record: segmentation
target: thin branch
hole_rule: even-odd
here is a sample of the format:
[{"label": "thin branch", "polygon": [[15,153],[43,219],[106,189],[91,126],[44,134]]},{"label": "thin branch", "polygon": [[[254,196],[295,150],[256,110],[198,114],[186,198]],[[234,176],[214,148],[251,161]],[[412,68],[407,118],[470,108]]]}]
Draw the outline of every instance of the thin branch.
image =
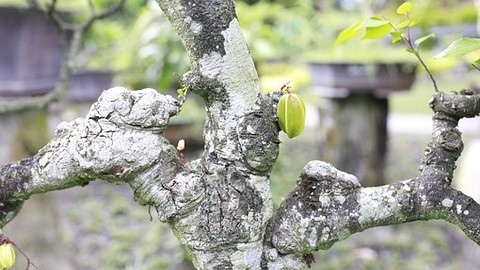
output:
[{"label": "thin branch", "polygon": [[480,67],[475,64],[476,63],[471,63],[470,66],[475,69],[479,71],[480,71]]},{"label": "thin branch", "polygon": [[[94,13],[84,22],[77,25],[73,25],[64,21],[56,9],[57,5],[57,0],[53,0],[46,8],[41,6],[38,0],[27,0],[31,7],[41,12],[53,22],[60,34],[60,42],[62,53],[63,51],[58,82],[52,91],[40,97],[31,97],[19,99],[11,102],[0,103],[0,114],[13,113],[33,108],[43,108],[52,102],[60,100],[64,95],[68,86],[68,81],[73,69],[71,62],[78,53],[80,49],[83,36],[86,32],[96,20],[103,19],[117,12],[123,7],[125,0],[120,0],[108,8],[96,14]],[[73,37],[70,41],[67,40],[70,35]]]},{"label": "thin branch", "polygon": [[[423,59],[420,55],[420,51],[418,45],[416,48],[412,40],[411,35],[411,31],[410,26],[406,25],[408,26],[405,27],[406,35],[401,35],[401,38],[403,42],[411,51],[419,61],[422,66],[427,73],[434,87],[435,92],[439,92],[439,89],[433,74],[426,64]],[[389,23],[392,28],[396,32],[400,32],[400,31],[393,23]],[[410,14],[406,13],[406,19],[409,20],[409,15]]]},{"label": "thin branch", "polygon": [[93,14],[95,13],[95,8],[92,0],[88,0],[88,3],[89,9],[92,15]]},{"label": "thin branch", "polygon": [[106,9],[100,12],[101,13],[94,14],[82,24],[81,24],[79,28],[83,30],[81,31],[84,32],[97,20],[103,19],[119,11],[123,6],[125,2],[125,0],[119,0],[118,2]]},{"label": "thin branch", "polygon": [[471,198],[450,186],[456,161],[459,157],[463,149],[461,134],[457,127],[460,118],[473,117],[480,115],[480,95],[473,95],[471,91],[463,91],[459,93],[435,93],[432,97],[429,105],[435,113],[432,138],[426,148],[421,167],[421,174],[416,178],[379,187],[362,188],[355,176],[339,171],[330,164],[320,161],[312,161],[305,166],[297,186],[282,204],[270,222],[265,238],[268,247],[276,248],[281,254],[305,254],[320,249],[325,249],[354,233],[373,227],[404,223],[418,220],[443,219],[460,227],[470,239],[480,245],[480,205]]},{"label": "thin branch", "polygon": [[27,266],[26,270],[28,270],[31,264],[35,269],[39,269],[35,263],[33,263],[27,254],[14,242],[10,242],[24,257],[27,261]]}]

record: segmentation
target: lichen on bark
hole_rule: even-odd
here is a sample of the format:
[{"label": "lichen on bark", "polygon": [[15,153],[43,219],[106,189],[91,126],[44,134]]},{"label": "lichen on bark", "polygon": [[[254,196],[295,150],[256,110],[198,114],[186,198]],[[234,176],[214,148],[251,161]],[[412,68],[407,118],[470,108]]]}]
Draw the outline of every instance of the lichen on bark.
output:
[{"label": "lichen on bark", "polygon": [[330,164],[320,161],[311,161],[304,168],[294,189],[274,213],[270,187],[270,171],[278,155],[278,127],[275,115],[278,94],[262,95],[259,90],[258,77],[235,15],[233,1],[157,0],[181,37],[191,60],[191,70],[182,78],[187,91],[203,96],[208,117],[204,132],[205,148],[200,158],[189,162],[181,162],[177,149],[163,137],[163,131],[171,118],[179,112],[180,104],[173,98],[150,89],[131,91],[119,87],[106,90],[92,107],[86,118],[59,125],[55,138],[33,157],[0,167],[0,226],[6,224],[14,215],[22,201],[35,194],[87,184],[96,178],[115,183],[122,182],[130,184],[138,202],[155,208],[160,221],[167,222],[191,256],[197,269],[304,269],[312,262],[311,252],[327,248],[352,234],[371,227],[402,223],[416,220],[443,219],[458,225],[475,243],[480,243],[480,206],[470,198],[450,187],[455,163],[462,151],[461,135],[457,128],[458,120],[464,117],[474,117],[480,113],[480,97],[469,92],[453,93],[435,93],[430,103],[434,113],[434,128],[431,141],[427,146],[419,175],[410,179],[383,186],[367,188],[362,187],[356,177],[336,169]]}]

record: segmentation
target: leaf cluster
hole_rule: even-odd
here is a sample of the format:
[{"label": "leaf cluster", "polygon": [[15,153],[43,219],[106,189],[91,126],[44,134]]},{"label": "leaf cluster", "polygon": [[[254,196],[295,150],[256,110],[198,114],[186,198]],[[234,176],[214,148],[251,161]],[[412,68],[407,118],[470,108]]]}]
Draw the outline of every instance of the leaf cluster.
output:
[{"label": "leaf cluster", "polygon": [[358,35],[363,32],[362,40],[369,39],[378,39],[383,37],[389,33],[394,44],[402,40],[407,46],[407,51],[414,54],[417,54],[419,50],[419,46],[428,39],[436,36],[432,33],[424,36],[412,41],[410,34],[410,28],[419,23],[419,20],[410,18],[410,13],[412,10],[414,5],[410,1],[406,1],[397,8],[397,14],[405,16],[404,20],[397,24],[394,23],[384,17],[378,16],[372,16],[355,23],[344,30],[337,36],[336,45],[337,45]]},{"label": "leaf cluster", "polygon": [[[406,51],[416,56],[420,63],[428,73],[434,85],[435,90],[438,91],[438,88],[431,72],[420,55],[420,45],[429,39],[436,36],[432,33],[428,34],[412,41],[411,32],[411,28],[420,22],[415,18],[411,18],[411,13],[415,6],[412,2],[406,1],[396,8],[396,13],[404,17],[401,22],[395,23],[381,16],[373,16],[354,23],[339,33],[336,40],[336,46],[363,33],[361,40],[372,39],[379,39],[390,33],[392,43],[403,42],[406,47]],[[480,39],[476,38],[467,38],[463,37],[454,41],[443,51],[437,54],[435,58],[440,58],[450,56],[459,56],[471,53],[480,50]],[[480,57],[471,64],[471,67],[480,70]]]}]

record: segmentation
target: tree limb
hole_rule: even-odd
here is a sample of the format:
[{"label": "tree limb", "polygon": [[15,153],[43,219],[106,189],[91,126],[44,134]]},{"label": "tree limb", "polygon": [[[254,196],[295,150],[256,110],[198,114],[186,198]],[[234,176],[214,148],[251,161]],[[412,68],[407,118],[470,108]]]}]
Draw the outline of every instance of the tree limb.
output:
[{"label": "tree limb", "polygon": [[362,188],[356,177],[337,170],[330,164],[320,161],[309,162],[304,168],[294,191],[287,197],[271,220],[266,235],[267,246],[273,247],[281,254],[295,254],[299,257],[319,249],[327,249],[335,243],[346,238],[352,234],[372,227],[403,223],[418,220],[443,219],[460,227],[470,239],[480,245],[480,205],[471,198],[450,186],[456,161],[464,148],[458,128],[458,120],[464,117],[473,117],[480,114],[480,96],[465,91],[460,93],[435,93],[429,104],[434,112],[434,126],[431,140],[427,147],[423,158],[420,175],[416,178],[378,187]]},{"label": "tree limb", "polygon": [[[86,185],[90,181],[96,179],[102,179],[115,182],[128,182],[138,194],[142,194],[141,201],[145,203],[152,201],[154,196],[151,189],[151,183],[157,181],[158,175],[149,175],[153,178],[144,179],[150,167],[157,163],[164,167],[162,172],[156,172],[165,178],[175,176],[170,172],[180,172],[182,167],[178,159],[178,154],[175,148],[165,139],[161,136],[171,116],[177,114],[179,109],[177,101],[171,97],[158,94],[154,89],[148,89],[137,91],[128,91],[122,88],[112,88],[102,94],[98,101],[92,107],[86,119],[78,119],[69,123],[64,122],[58,126],[53,140],[43,148],[34,156],[21,161],[0,167],[0,198],[3,203],[21,202],[28,199],[31,195],[81,185]],[[10,211],[6,211],[1,218],[8,222],[11,216]]]}]

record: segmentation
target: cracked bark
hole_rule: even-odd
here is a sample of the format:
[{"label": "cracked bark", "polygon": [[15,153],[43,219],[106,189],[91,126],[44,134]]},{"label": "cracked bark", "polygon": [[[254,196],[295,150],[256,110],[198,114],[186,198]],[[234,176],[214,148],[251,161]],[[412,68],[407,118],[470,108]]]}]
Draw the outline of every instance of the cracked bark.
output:
[{"label": "cracked bark", "polygon": [[466,92],[455,94],[435,93],[430,104],[435,114],[432,139],[426,149],[422,166],[418,177],[381,187],[362,188],[355,176],[345,173],[322,161],[310,161],[300,175],[297,186],[274,214],[269,185],[269,174],[278,154],[278,129],[274,112],[279,93],[265,97],[260,94],[257,74],[240,30],[232,1],[157,0],[182,38],[191,60],[191,71],[184,76],[184,87],[204,98],[208,117],[204,133],[206,146],[200,159],[184,164],[180,162],[177,151],[161,134],[171,118],[179,112],[181,106],[176,100],[150,89],[131,91],[121,88],[113,88],[106,91],[92,107],[86,118],[60,124],[53,140],[33,157],[0,167],[0,217],[2,226],[12,219],[22,202],[34,194],[83,185],[96,178],[111,182],[126,182],[131,186],[138,202],[155,208],[161,221],[169,223],[180,241],[191,254],[197,269],[303,269],[307,267],[306,259],[312,251],[324,249],[356,232],[372,227],[418,220],[443,219],[458,225],[475,243],[480,243],[479,205],[462,193],[450,187],[455,163],[463,148],[460,133],[456,128],[459,118],[477,116],[480,111],[480,97]]}]

